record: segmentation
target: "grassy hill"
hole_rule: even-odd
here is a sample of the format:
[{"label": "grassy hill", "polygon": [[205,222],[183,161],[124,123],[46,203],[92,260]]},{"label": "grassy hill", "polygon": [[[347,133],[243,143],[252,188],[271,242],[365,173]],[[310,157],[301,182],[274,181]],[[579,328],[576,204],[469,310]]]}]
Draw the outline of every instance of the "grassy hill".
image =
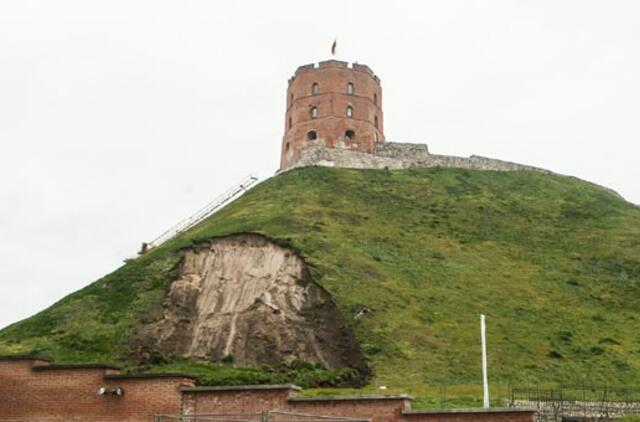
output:
[{"label": "grassy hill", "polygon": [[[177,250],[215,236],[239,232],[259,232],[298,250],[310,267],[314,278],[335,297],[337,304],[363,346],[376,376],[370,388],[380,384],[416,392],[424,385],[478,383],[480,379],[479,350],[479,313],[487,314],[490,378],[496,384],[554,383],[631,384],[640,379],[640,209],[602,188],[572,178],[529,172],[501,172],[434,169],[394,171],[302,168],[271,178],[195,228],[64,299],[36,315],[0,331],[0,354],[37,353],[51,356],[59,362],[107,361],[127,366],[128,333],[140,322],[160,311],[165,289],[178,259]],[[286,368],[237,368],[176,360],[169,357],[148,370],[188,370],[200,375],[204,382],[269,382],[291,380],[308,385],[333,383],[347,375],[309,366]],[[352,317],[365,306],[373,311],[358,320]]]}]

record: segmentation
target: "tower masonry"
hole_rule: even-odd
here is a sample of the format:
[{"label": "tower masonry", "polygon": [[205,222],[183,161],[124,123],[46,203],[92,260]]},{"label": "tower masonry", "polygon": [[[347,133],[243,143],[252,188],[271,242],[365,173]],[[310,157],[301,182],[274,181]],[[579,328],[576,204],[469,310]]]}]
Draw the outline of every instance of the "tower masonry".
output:
[{"label": "tower masonry", "polygon": [[356,63],[352,64],[342,61],[330,60],[314,64],[300,66],[288,81],[285,132],[282,144],[280,169],[286,169],[295,164],[305,149],[321,146],[327,148],[343,149],[368,153],[372,153],[377,145],[384,142],[382,102],[382,93],[379,79],[368,66]]}]

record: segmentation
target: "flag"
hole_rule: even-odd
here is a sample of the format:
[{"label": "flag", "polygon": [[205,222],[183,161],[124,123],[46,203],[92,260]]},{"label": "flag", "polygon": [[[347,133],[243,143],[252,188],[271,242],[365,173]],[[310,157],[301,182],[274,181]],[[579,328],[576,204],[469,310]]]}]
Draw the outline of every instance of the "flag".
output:
[{"label": "flag", "polygon": [[332,43],[331,54],[334,55],[336,54],[337,40],[334,40],[333,45]]}]

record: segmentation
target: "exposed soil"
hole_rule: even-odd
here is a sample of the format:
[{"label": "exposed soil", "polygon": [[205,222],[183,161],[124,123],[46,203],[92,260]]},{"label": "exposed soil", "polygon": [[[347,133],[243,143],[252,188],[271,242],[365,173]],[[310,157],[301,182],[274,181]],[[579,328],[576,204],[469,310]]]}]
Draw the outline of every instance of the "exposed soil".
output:
[{"label": "exposed soil", "polygon": [[366,367],[361,350],[328,293],[313,281],[303,259],[294,252],[262,236],[251,234],[240,234],[217,239],[201,245],[194,250],[184,251],[176,279],[172,281],[168,290],[162,318],[141,327],[136,336],[134,348],[139,362],[149,361],[151,355],[179,356],[218,362],[232,355],[234,364],[241,366],[269,365],[274,366],[299,361],[322,364],[330,370],[353,366],[360,368]]}]

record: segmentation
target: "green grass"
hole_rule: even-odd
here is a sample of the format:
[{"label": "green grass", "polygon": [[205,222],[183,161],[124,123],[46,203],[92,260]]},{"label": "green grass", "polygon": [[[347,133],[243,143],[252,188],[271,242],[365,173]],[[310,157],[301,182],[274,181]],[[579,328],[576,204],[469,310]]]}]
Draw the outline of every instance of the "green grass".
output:
[{"label": "green grass", "polygon": [[339,385],[351,380],[355,371],[348,368],[333,371],[325,368],[321,365],[305,363],[295,363],[280,367],[271,367],[265,366],[253,368],[242,368],[223,363],[213,364],[206,362],[196,362],[179,358],[172,361],[149,368],[149,372],[160,373],[185,373],[195,377],[198,384],[205,385],[241,385],[264,384],[278,384],[291,383],[301,386],[314,386],[318,387]]},{"label": "green grass", "polygon": [[[60,362],[104,361],[128,366],[129,333],[141,321],[159,314],[167,283],[179,258],[177,251],[212,237],[239,232],[260,232],[299,251],[305,258],[316,281],[331,293],[364,348],[376,377],[364,391],[378,391],[375,386],[386,385],[389,391],[404,391],[420,396],[425,405],[439,398],[439,384],[461,385],[458,397],[479,397],[477,388],[467,394],[464,385],[480,383],[479,313],[487,314],[490,376],[492,384],[580,383],[616,385],[637,384],[640,371],[640,209],[602,188],[571,178],[531,172],[501,172],[436,169],[391,171],[303,168],[271,178],[195,228],[64,299],[43,312],[0,331],[0,353],[37,353],[50,355]],[[171,360],[153,369],[198,371],[203,382],[265,381],[305,380],[305,385],[327,385],[323,380],[343,376],[318,369],[234,368]],[[363,305],[374,311],[357,320],[352,317]]]}]

